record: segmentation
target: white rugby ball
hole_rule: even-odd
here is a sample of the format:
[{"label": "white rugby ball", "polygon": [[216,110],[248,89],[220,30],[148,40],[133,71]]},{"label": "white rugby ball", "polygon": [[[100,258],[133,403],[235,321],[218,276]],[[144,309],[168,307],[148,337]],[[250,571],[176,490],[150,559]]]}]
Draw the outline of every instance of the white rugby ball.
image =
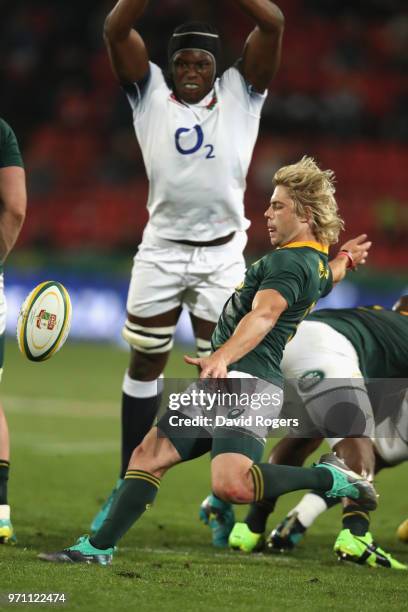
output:
[{"label": "white rugby ball", "polygon": [[27,297],[21,308],[17,325],[17,340],[20,351],[31,361],[43,361],[49,358],[61,348],[65,342],[70,329],[72,312],[71,300],[67,291],[61,283],[54,281],[47,281],[36,286]]}]

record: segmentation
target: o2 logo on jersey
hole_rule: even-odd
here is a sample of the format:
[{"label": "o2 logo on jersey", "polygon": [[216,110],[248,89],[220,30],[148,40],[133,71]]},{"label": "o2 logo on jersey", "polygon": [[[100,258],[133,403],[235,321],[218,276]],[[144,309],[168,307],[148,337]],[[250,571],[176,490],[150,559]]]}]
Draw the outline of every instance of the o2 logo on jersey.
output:
[{"label": "o2 logo on jersey", "polygon": [[[213,154],[214,146],[210,144],[203,145],[204,139],[204,134],[202,129],[200,125],[196,124],[193,128],[180,128],[176,130],[175,135],[175,145],[178,152],[183,155],[189,155],[195,153],[202,148],[207,149],[206,159],[214,159],[215,155]],[[196,134],[196,141],[193,145],[188,148],[183,148],[181,144],[181,135],[192,131],[194,130]]]}]

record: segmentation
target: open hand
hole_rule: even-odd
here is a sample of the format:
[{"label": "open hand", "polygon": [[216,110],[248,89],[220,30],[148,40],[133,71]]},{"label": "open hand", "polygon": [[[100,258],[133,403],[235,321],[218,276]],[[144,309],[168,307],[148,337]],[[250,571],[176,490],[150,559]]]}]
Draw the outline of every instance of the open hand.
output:
[{"label": "open hand", "polygon": [[360,264],[364,264],[366,261],[370,247],[371,247],[372,243],[371,241],[367,241],[367,234],[362,234],[348,241],[341,247],[340,251],[347,251],[350,253],[353,260],[353,268]]},{"label": "open hand", "polygon": [[184,361],[189,364],[198,366],[201,370],[200,377],[201,379],[210,378],[227,378],[227,365],[225,361],[221,355],[216,352],[208,357],[197,358],[193,358],[186,355],[184,357]]}]

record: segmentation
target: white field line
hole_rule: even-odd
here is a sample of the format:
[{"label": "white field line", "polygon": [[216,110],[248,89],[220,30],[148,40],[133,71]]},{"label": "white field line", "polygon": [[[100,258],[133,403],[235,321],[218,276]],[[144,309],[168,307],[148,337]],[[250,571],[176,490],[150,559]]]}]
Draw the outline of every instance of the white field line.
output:
[{"label": "white field line", "polygon": [[1,396],[1,401],[6,414],[26,414],[31,416],[40,415],[42,416],[82,418],[80,417],[115,418],[119,419],[120,411],[120,402],[102,402],[90,400],[83,400],[42,397],[44,398],[35,398],[15,396]]},{"label": "white field line", "polygon": [[[32,417],[51,417],[56,419],[55,430],[47,432],[16,431],[11,424],[10,431],[12,448],[17,448],[28,451],[33,454],[58,456],[65,455],[102,455],[108,453],[117,453],[119,448],[119,440],[114,432],[111,439],[93,439],[92,435],[88,435],[88,440],[83,440],[84,432],[82,422],[78,427],[80,439],[67,440],[63,428],[58,425],[58,420],[63,417],[80,421],[85,418],[90,419],[115,419],[119,425],[119,406],[112,402],[83,401],[54,398],[33,398],[13,396],[2,396],[1,399],[6,415],[26,415]],[[76,435],[71,433],[72,438]]]},{"label": "white field line", "polygon": [[108,453],[117,453],[119,448],[119,439],[76,440],[66,441],[68,440],[58,440],[59,432],[54,433],[50,432],[49,436],[42,434],[25,433],[23,432],[12,434],[12,448],[19,449],[19,453],[23,449],[35,454],[59,456],[64,455],[102,455]]},{"label": "white field line", "polygon": [[[291,557],[287,555],[275,554],[271,555],[259,553],[255,553],[250,555],[243,555],[239,552],[227,550],[221,553],[204,551],[193,549],[184,550],[177,548],[160,548],[142,547],[137,549],[137,553],[148,553],[160,555],[177,555],[190,558],[193,553],[197,557],[202,557],[208,559],[209,556],[217,558],[221,560],[230,559],[247,564],[248,563],[259,563],[264,562],[272,564],[291,565],[296,564],[300,564],[297,559],[295,560]],[[121,553],[135,552],[135,548],[129,547],[123,547],[119,545],[118,552],[118,558]]]}]

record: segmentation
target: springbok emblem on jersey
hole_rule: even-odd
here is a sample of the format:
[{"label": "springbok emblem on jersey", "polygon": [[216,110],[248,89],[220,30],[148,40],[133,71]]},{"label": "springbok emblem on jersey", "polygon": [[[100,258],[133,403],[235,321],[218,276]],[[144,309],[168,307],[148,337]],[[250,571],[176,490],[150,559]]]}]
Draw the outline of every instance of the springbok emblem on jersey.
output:
[{"label": "springbok emblem on jersey", "polygon": [[321,278],[328,279],[329,275],[329,271],[328,269],[322,261],[319,261],[319,278]]}]

